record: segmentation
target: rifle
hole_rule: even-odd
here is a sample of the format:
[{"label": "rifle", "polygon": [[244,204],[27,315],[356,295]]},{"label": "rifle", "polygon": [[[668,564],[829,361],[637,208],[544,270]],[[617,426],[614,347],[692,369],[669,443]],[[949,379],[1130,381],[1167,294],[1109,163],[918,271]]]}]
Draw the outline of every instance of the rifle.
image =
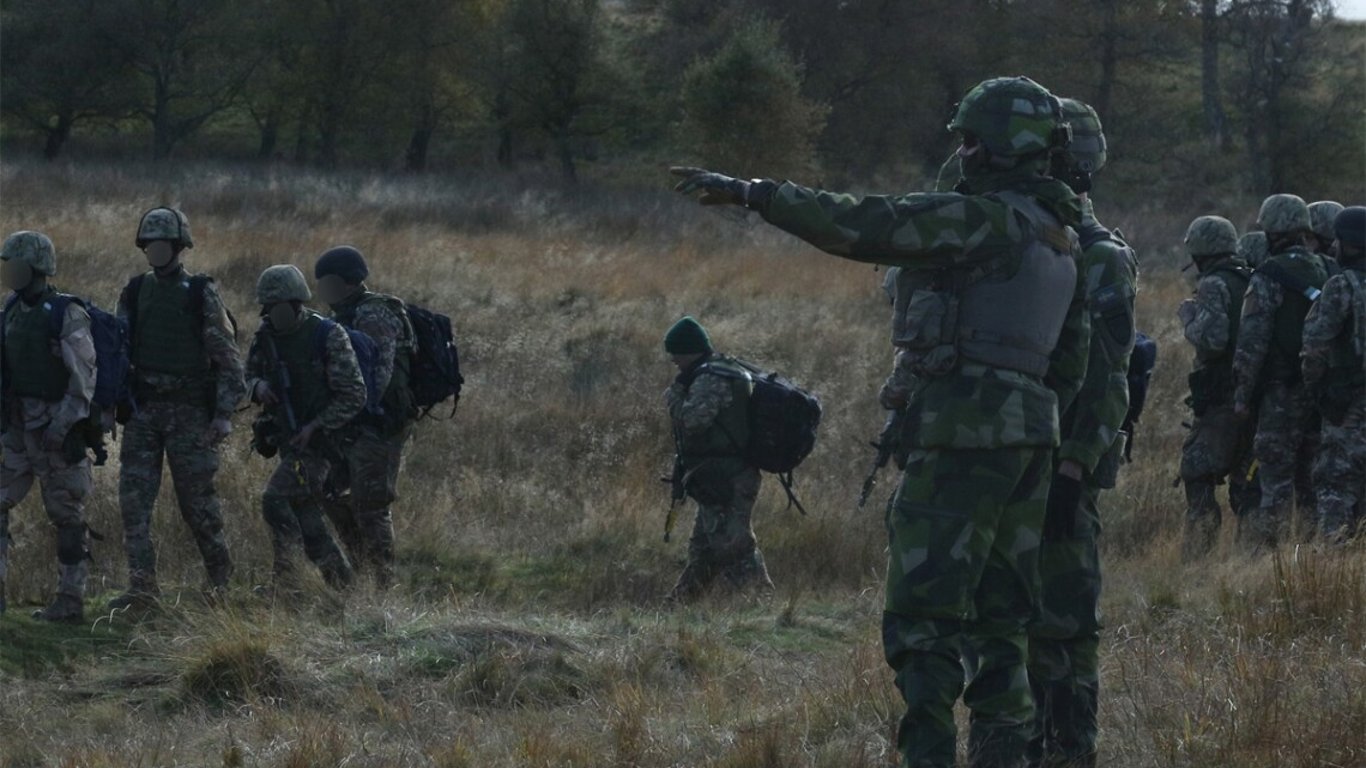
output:
[{"label": "rifle", "polygon": [[299,432],[299,424],[289,396],[292,385],[288,369],[280,357],[278,348],[268,332],[262,332],[260,336],[262,343],[268,345],[268,353],[274,380],[271,384],[278,387],[277,397],[286,418],[286,425],[290,438]]},{"label": "rifle", "polygon": [[681,458],[676,454],[671,475],[667,477],[660,477],[661,481],[671,485],[671,501],[666,517],[664,529],[664,539],[666,543],[670,541],[672,531],[676,523],[678,503],[686,497],[686,480],[687,476],[683,469]]},{"label": "rifle", "polygon": [[905,409],[890,411],[877,440],[869,443],[877,451],[873,465],[863,483],[857,506],[861,510],[865,505],[873,489],[879,472],[900,448],[900,436],[905,415]]}]

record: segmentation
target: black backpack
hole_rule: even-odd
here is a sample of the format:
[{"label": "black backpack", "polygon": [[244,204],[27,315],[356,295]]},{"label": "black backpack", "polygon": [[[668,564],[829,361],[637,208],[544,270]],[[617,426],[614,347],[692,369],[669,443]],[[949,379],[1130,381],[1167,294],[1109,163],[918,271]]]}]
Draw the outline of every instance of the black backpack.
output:
[{"label": "black backpack", "polygon": [[464,380],[460,370],[459,354],[449,317],[409,303],[406,308],[414,333],[414,347],[411,360],[410,381],[414,404],[425,416],[439,403],[452,399],[452,416],[458,404]]},{"label": "black backpack", "polygon": [[[753,386],[749,402],[750,437],[747,444],[739,447],[746,463],[763,471],[777,475],[791,505],[795,505],[804,515],[806,511],[792,492],[793,472],[813,450],[822,413],[819,399],[786,378],[742,360],[731,360],[749,373]],[[724,374],[721,369],[711,369],[716,373]]]}]

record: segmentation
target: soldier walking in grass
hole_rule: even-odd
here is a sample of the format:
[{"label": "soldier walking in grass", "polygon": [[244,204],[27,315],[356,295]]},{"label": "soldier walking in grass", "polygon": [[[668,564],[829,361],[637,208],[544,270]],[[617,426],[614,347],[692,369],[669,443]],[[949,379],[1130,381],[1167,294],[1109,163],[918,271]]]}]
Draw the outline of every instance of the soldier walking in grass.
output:
[{"label": "soldier walking in grass", "polygon": [[1042,588],[1041,613],[1029,629],[1029,674],[1036,710],[1036,727],[1029,751],[1030,766],[1096,766],[1101,573],[1098,543],[1101,527],[1098,502],[1102,490],[1114,488],[1125,447],[1123,425],[1129,410],[1128,368],[1135,341],[1134,308],[1138,275],[1137,255],[1119,235],[1099,224],[1090,197],[1093,175],[1106,165],[1107,148],[1099,116],[1091,106],[1072,99],[1062,99],[1063,111],[1074,132],[1071,144],[1055,158],[1054,177],[1065,180],[1081,200],[1082,218],[1077,230],[1083,250],[1081,270],[1085,283],[1091,330],[1084,383],[1061,418],[1061,443],[1053,458],[1053,470],[1040,550]]},{"label": "soldier walking in grass", "polygon": [[151,533],[154,508],[162,482],[163,461],[168,464],[181,515],[193,535],[205,567],[209,589],[224,590],[233,569],[225,539],[221,504],[215,484],[219,463],[219,447],[232,430],[231,417],[246,392],[234,325],[211,276],[190,273],[183,264],[183,254],[194,246],[187,218],[177,208],[157,207],[146,212],[140,220],[135,241],[151,269],[131,279],[121,293],[117,313],[128,323],[132,358],[131,389],[133,405],[119,420],[125,424],[121,443],[119,496],[129,574],[128,590],[108,603],[111,609],[154,601],[160,591],[157,578],[157,555]]},{"label": "soldier walking in grass", "polygon": [[1258,222],[1268,239],[1270,257],[1252,276],[1243,306],[1233,365],[1236,383],[1234,410],[1242,419],[1257,414],[1254,450],[1261,490],[1261,504],[1246,515],[1239,532],[1245,543],[1253,548],[1273,546],[1295,528],[1301,538],[1318,530],[1314,516],[1315,502],[1310,475],[1318,429],[1316,411],[1302,380],[1300,360],[1305,316],[1330,273],[1323,259],[1306,246],[1311,223],[1307,204],[1297,196],[1279,193],[1264,200]]},{"label": "soldier walking in grass", "polygon": [[913,386],[905,409],[907,465],[887,519],[890,549],[883,628],[884,652],[907,706],[897,738],[904,765],[920,768],[955,764],[954,702],[961,696],[972,713],[968,763],[975,768],[1020,765],[1031,737],[1035,713],[1027,676],[1027,625],[1039,606],[1039,548],[1054,450],[1059,445],[1059,415],[1082,385],[1089,345],[1084,284],[1078,277],[1079,245],[1069,227],[1081,224],[1081,202],[1067,185],[1049,176],[1051,155],[1065,148],[1071,136],[1058,99],[1028,78],[999,78],[980,83],[963,98],[948,128],[960,136],[961,179],[953,193],[855,197],[769,180],[747,181],[695,168],[678,168],[680,193],[701,192],[701,203],[742,205],[759,213],[765,220],[841,258],[901,267],[916,274],[904,347],[915,357]]},{"label": "soldier walking in grass", "polygon": [[410,364],[415,345],[413,328],[401,299],[369,291],[364,282],[370,271],[362,253],[352,246],[339,246],[322,253],[314,268],[318,295],[332,309],[332,318],[346,327],[365,333],[375,343],[374,386],[382,395],[379,414],[363,411],[340,437],[340,460],[334,463],[323,505],[347,551],[353,567],[371,569],[376,585],[383,590],[392,584],[394,573],[394,538],[390,506],[396,499],[404,446],[411,434],[415,411],[410,383]]},{"label": "soldier walking in grass", "polygon": [[59,580],[53,602],[33,615],[41,621],[77,623],[83,620],[83,600],[88,571],[87,528],[84,517],[85,501],[92,489],[91,464],[77,426],[90,416],[96,383],[97,363],[89,313],[81,302],[59,293],[48,282],[56,273],[56,254],[52,241],[40,232],[22,231],[11,234],[0,247],[0,282],[7,291],[0,320],[0,570],[0,613],[5,607],[4,591],[10,542],[9,516],[38,481],[43,505],[55,530]]},{"label": "soldier walking in grass", "polygon": [[1317,493],[1319,530],[1327,541],[1340,544],[1353,536],[1361,522],[1359,515],[1366,498],[1366,207],[1356,206],[1344,209],[1335,219],[1336,255],[1343,272],[1328,279],[1305,320],[1302,362],[1303,382],[1315,400],[1323,420],[1321,445],[1314,467],[1313,481]]},{"label": "soldier walking in grass", "polygon": [[1220,216],[1202,216],[1191,222],[1183,242],[1199,274],[1194,297],[1184,300],[1177,311],[1186,341],[1195,349],[1194,369],[1188,378],[1190,393],[1186,401],[1194,413],[1189,433],[1183,445],[1180,471],[1187,502],[1182,545],[1183,558],[1193,560],[1206,554],[1217,540],[1222,518],[1215,488],[1228,479],[1230,508],[1240,519],[1251,511],[1246,506],[1256,500],[1247,475],[1252,455],[1252,424],[1233,413],[1233,356],[1239,335],[1244,295],[1253,271],[1235,254],[1241,242],[1233,224]]},{"label": "soldier walking in grass", "polygon": [[352,570],[328,529],[320,503],[329,469],[329,456],[335,456],[335,436],[362,410],[366,401],[366,386],[345,328],[302,306],[312,297],[302,272],[292,265],[277,265],[264,270],[257,284],[257,298],[262,310],[263,321],[250,350],[246,366],[247,384],[253,400],[263,406],[264,416],[254,427],[256,449],[269,458],[279,454],[279,463],[262,493],[262,512],[270,530],[274,559],[274,588],[288,590],[295,585],[294,558],[300,545],[331,587],[344,588],[352,582]]},{"label": "soldier walking in grass", "polygon": [[751,378],[747,370],[731,359],[716,352],[705,329],[691,316],[677,321],[666,334],[663,346],[680,373],[664,394],[677,450],[673,480],[676,499],[680,492],[698,503],[689,547],[687,564],[670,594],[670,601],[686,602],[698,597],[720,577],[731,590],[754,588],[768,593],[774,589],[752,528],[751,517],[761,484],[761,472],[746,462],[742,450],[749,439]]}]

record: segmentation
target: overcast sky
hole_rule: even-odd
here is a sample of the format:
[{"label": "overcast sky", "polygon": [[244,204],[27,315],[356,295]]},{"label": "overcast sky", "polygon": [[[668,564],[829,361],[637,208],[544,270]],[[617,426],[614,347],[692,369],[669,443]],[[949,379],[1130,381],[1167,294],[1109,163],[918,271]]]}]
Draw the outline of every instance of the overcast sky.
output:
[{"label": "overcast sky", "polygon": [[1351,19],[1366,19],[1366,0],[1338,0],[1336,4],[1337,15],[1342,18]]}]

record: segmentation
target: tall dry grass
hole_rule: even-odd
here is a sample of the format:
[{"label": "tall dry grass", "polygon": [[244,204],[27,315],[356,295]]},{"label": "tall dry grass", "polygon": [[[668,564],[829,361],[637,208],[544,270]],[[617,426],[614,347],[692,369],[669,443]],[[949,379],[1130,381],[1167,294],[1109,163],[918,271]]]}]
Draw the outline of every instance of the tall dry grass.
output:
[{"label": "tall dry grass", "polygon": [[[698,209],[661,190],[564,189],[508,177],[396,178],[213,166],[56,166],[8,163],[0,171],[0,227],[46,230],[60,249],[59,285],[111,306],[123,281],[144,267],[131,239],[140,211],[158,203],[183,205],[196,233],[189,266],[215,274],[247,337],[255,327],[254,279],[265,265],[287,261],[306,269],[326,246],[350,241],[370,256],[374,287],[450,313],[459,333],[468,386],[456,420],[424,422],[410,449],[395,515],[402,586],[386,596],[361,591],[344,606],[315,582],[309,599],[291,606],[264,604],[246,591],[269,575],[269,545],[256,500],[271,466],[246,449],[246,413],[226,448],[219,483],[238,572],[228,607],[209,611],[197,599],[201,568],[166,485],[155,526],[169,606],[159,617],[100,616],[87,628],[51,637],[12,611],[0,624],[0,765],[889,766],[899,702],[882,661],[877,630],[885,534],[878,505],[853,506],[881,417],[873,397],[890,360],[880,274],[824,255],[754,222]],[[1349,765],[1366,763],[1366,644],[1362,631],[1363,553],[1299,551],[1249,561],[1225,547],[1201,566],[1180,565],[1176,544],[1184,500],[1172,485],[1181,438],[1186,355],[1172,311],[1187,290],[1174,253],[1187,218],[1149,207],[1110,210],[1100,201],[1102,219],[1122,226],[1145,254],[1139,322],[1163,347],[1133,463],[1105,502],[1107,572],[1102,764],[1120,766]],[[799,492],[812,515],[800,517],[770,482],[756,510],[756,529],[779,591],[770,605],[721,599],[671,614],[658,606],[684,559],[684,544],[661,542],[670,444],[659,396],[673,374],[659,347],[664,328],[682,313],[699,315],[721,348],[781,370],[816,389],[827,407],[819,448],[799,473]],[[35,498],[17,509],[10,597],[15,608],[44,599],[53,584],[51,539]],[[123,584],[115,460],[97,471],[89,519],[111,539],[96,549],[94,590],[108,594]]]}]

